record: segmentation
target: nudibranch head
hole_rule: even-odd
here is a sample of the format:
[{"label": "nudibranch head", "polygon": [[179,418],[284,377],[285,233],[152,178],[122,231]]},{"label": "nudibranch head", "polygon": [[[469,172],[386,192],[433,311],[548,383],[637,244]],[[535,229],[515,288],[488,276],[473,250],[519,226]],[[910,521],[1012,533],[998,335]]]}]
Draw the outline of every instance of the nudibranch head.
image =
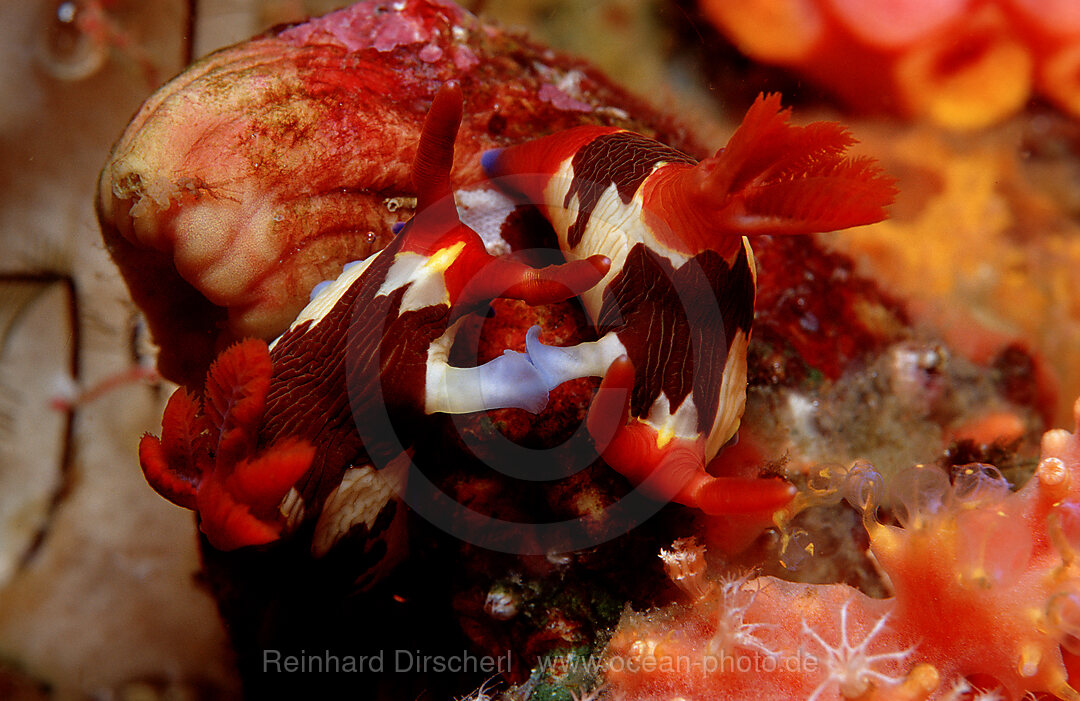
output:
[{"label": "nudibranch head", "polygon": [[[343,264],[371,255],[394,239],[392,227],[410,216],[415,195],[409,164],[429,100],[443,82],[459,80],[470,102],[455,156],[458,181],[472,184],[481,178],[479,152],[542,129],[569,128],[585,120],[661,130],[675,139],[688,139],[654,111],[580,63],[484,23],[453,3],[441,0],[361,1],[325,16],[291,26],[282,26],[202,58],[147,99],[115,145],[97,183],[97,212],[104,241],[160,350],[156,364],[161,375],[197,392],[214,357],[231,343],[251,336],[271,341],[287,329],[318,282],[335,276]],[[542,90],[560,73],[576,75],[582,100],[614,108],[589,114],[560,108],[542,98]]]}]

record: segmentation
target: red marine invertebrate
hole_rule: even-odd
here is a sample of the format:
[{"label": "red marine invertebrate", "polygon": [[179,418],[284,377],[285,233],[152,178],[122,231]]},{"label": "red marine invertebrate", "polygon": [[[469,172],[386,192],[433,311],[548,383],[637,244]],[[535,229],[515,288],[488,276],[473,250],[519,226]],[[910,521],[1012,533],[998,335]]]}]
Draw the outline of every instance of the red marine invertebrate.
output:
[{"label": "red marine invertebrate", "polygon": [[[845,584],[798,585],[769,577],[747,578],[718,586],[704,578],[703,549],[683,544],[676,574],[695,573],[675,580],[690,596],[693,604],[658,613],[626,615],[609,646],[608,682],[630,698],[654,698],[659,692],[694,697],[726,697],[753,688],[761,698],[960,698],[974,686],[988,687],[1010,700],[1044,693],[1063,699],[1077,699],[1075,670],[1080,582],[1076,556],[1080,543],[1077,513],[1080,502],[1080,400],[1074,407],[1075,433],[1054,429],[1043,436],[1041,461],[1029,482],[1014,493],[991,465],[968,465],[951,480],[936,468],[919,466],[899,475],[891,486],[901,526],[886,525],[877,521],[874,504],[880,496],[880,477],[864,466],[848,472],[847,492],[860,495],[872,551],[895,592],[891,599],[873,599]],[[725,648],[726,658],[709,642],[720,639],[738,642]],[[675,674],[660,665],[690,667],[692,674]],[[753,640],[729,635],[735,624]]]},{"label": "red marine invertebrate", "polygon": [[950,0],[943,2],[865,2],[858,0],[756,0],[742,4],[725,0],[703,0],[702,11],[739,49],[755,60],[790,67],[826,87],[854,107],[928,119],[948,127],[973,128],[990,125],[1020,110],[1034,91],[1041,94],[1072,115],[1080,114],[1080,15],[1072,3],[1023,0]]},{"label": "red marine invertebrate", "polygon": [[551,387],[576,376],[604,376],[600,395],[590,410],[588,426],[610,465],[656,494],[712,513],[769,510],[789,501],[792,489],[782,482],[713,477],[704,468],[737,429],[745,401],[746,351],[753,315],[756,276],[752,251],[744,234],[804,234],[880,221],[895,189],[869,159],[846,159],[844,153],[854,140],[836,123],[793,126],[777,95],[758,98],[725,148],[700,163],[679,151],[629,131],[601,127],[582,127],[484,155],[485,170],[503,187],[521,194],[550,220],[569,260],[604,253],[614,264],[602,284],[583,294],[585,306],[598,328],[600,340],[568,349],[543,346],[534,331],[527,346],[531,361],[548,376]]},{"label": "red marine invertebrate", "polygon": [[[199,511],[202,528],[216,547],[226,549],[269,542],[277,536],[286,520],[317,519],[311,550],[320,557],[357,525],[377,536],[381,511],[393,515],[395,480],[403,480],[401,464],[384,473],[377,472],[409,448],[426,414],[471,412],[504,407],[541,408],[547,400],[548,385],[524,354],[509,352],[477,368],[454,368],[447,361],[459,319],[501,296],[536,304],[563,300],[592,286],[607,272],[609,261],[600,255],[538,270],[512,260],[488,255],[478,234],[458,221],[450,181],[454,143],[461,117],[461,89],[454,84],[437,93],[424,127],[412,169],[418,196],[417,213],[387,248],[349,267],[334,281],[318,290],[291,327],[266,350],[265,343],[254,339],[223,353],[213,365],[207,383],[204,417],[184,389],[177,390],[163,418],[163,440],[145,437],[139,454],[150,483],[172,502]],[[247,460],[257,445],[268,446],[262,458]],[[282,505],[285,494],[295,483],[298,493]],[[218,430],[217,436],[203,427],[207,420]],[[374,550],[372,567],[386,549]]]}]

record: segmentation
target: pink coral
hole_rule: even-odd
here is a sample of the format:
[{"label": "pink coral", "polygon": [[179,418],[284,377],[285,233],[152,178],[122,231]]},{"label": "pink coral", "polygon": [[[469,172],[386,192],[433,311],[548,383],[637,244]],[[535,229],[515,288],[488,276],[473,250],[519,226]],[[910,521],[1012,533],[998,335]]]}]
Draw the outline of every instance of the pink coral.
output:
[{"label": "pink coral", "polygon": [[1044,96],[1072,115],[1080,114],[1080,13],[1074,3],[1027,0],[952,0],[884,2],[861,0],[755,0],[740,4],[730,0],[702,0],[702,12],[742,51],[758,61],[791,67],[830,90],[855,107],[929,119],[949,127],[970,128],[992,124],[1021,109],[1034,91]]},{"label": "pink coral", "polygon": [[[1049,694],[1066,700],[1080,697],[1068,680],[1080,631],[1080,576],[1076,558],[1080,536],[1080,400],[1074,407],[1077,433],[1053,429],[1043,437],[1042,458],[1031,481],[1014,493],[991,466],[969,465],[951,481],[935,468],[919,466],[899,475],[891,484],[900,526],[881,524],[875,515],[875,480],[867,480],[867,468],[849,472],[849,492],[861,492],[871,551],[896,592],[892,598],[877,601],[844,584],[793,584],[768,576],[706,586],[699,577],[686,579],[693,603],[651,613],[625,615],[608,647],[607,681],[631,699],[670,694],[701,698],[732,697],[750,693],[759,698],[957,698],[977,684],[1012,700],[1031,694]],[[684,554],[676,571],[682,574],[700,569],[686,565]],[[753,645],[733,634],[735,630],[752,632]],[[726,668],[716,656],[724,650],[734,659]],[[681,663],[690,673],[669,672]],[[716,640],[729,641],[717,649]]]}]

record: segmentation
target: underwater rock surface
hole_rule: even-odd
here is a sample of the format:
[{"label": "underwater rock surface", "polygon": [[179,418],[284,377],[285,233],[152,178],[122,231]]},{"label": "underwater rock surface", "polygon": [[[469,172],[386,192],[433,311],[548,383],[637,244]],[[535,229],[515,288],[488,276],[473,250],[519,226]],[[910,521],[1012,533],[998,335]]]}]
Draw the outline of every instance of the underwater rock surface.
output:
[{"label": "underwater rock surface", "polygon": [[[756,476],[762,469],[791,479],[801,491],[786,512],[708,517],[671,504],[623,536],[580,551],[520,555],[467,543],[415,518],[410,528],[412,554],[394,577],[367,595],[355,593],[363,565],[343,555],[312,559],[309,529],[279,543],[225,553],[203,543],[205,574],[231,630],[242,673],[251,692],[278,690],[279,680],[262,675],[263,651],[341,650],[356,656],[414,646],[417,629],[432,654],[470,646],[497,658],[512,650],[513,665],[503,675],[521,697],[577,693],[600,678],[562,675],[576,658],[598,654],[613,629],[609,657],[634,654],[642,619],[621,615],[626,603],[641,611],[679,597],[655,554],[678,538],[698,536],[707,544],[714,573],[750,566],[790,578],[851,583],[878,594],[888,589],[865,557],[854,513],[821,478],[820,465],[871,457],[886,484],[919,460],[946,481],[956,465],[996,460],[1022,471],[1048,412],[1043,395],[1011,391],[1002,377],[1023,364],[1023,356],[996,370],[954,357],[947,344],[913,331],[904,304],[855,271],[853,261],[807,237],[756,237],[758,291],[754,334],[748,354],[749,399],[739,443],[722,452],[712,471],[730,477]],[[482,23],[450,3],[412,0],[391,5],[367,2],[300,25],[276,30],[200,60],[147,101],[114,149],[100,179],[98,209],[105,241],[161,347],[160,372],[197,393],[217,353],[244,336],[272,340],[289,326],[317,284],[393,240],[393,227],[411,214],[417,194],[408,176],[423,117],[440,83],[458,80],[466,101],[452,172],[463,220],[480,230],[467,213],[483,192],[479,153],[584,123],[632,128],[697,157],[708,153],[685,129],[612,84],[588,66]],[[528,525],[570,518],[601,535],[612,528],[612,506],[630,490],[628,482],[597,460],[550,484],[514,479],[491,468],[499,451],[522,446],[545,452],[536,463],[561,464],[560,445],[580,427],[596,383],[583,379],[552,393],[550,408],[539,416],[507,408],[426,426],[412,459],[429,467],[433,483],[474,515]],[[531,307],[498,301],[492,317],[463,330],[459,351],[475,349],[479,364],[510,350],[522,351],[526,329],[539,323],[549,344],[591,340],[593,332],[575,303]],[[461,694],[461,679],[374,674],[373,686],[400,697],[442,683],[445,694]],[[519,239],[504,242],[507,251],[551,244],[552,232],[534,218],[521,223]],[[829,594],[817,615],[839,617],[844,597]],[[884,678],[869,676],[840,689],[858,694]],[[835,691],[804,679],[800,688],[824,696]],[[779,600],[798,585],[779,583],[772,591]],[[886,604],[868,602],[866,609],[883,620]],[[763,607],[773,600],[762,592],[752,603]],[[772,644],[760,641],[754,649],[767,656]],[[700,623],[677,620],[677,631]],[[743,583],[726,591],[741,598]],[[1058,690],[1053,679],[1038,688]]]}]

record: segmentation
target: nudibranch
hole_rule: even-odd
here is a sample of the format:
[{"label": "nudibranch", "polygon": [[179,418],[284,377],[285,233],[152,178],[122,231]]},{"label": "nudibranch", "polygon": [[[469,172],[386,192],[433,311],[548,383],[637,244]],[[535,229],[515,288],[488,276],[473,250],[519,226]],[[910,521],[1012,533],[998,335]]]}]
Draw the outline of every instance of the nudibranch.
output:
[{"label": "nudibranch", "polygon": [[[461,88],[451,83],[437,93],[423,127],[411,173],[418,195],[417,212],[384,250],[348,266],[337,279],[314,290],[311,300],[286,332],[269,345],[253,338],[223,352],[209,371],[204,410],[182,387],[170,402],[163,419],[162,439],[147,435],[140,448],[141,465],[152,486],[167,499],[199,512],[202,530],[215,548],[226,549],[270,543],[300,523],[314,523],[311,552],[321,557],[348,534],[364,548],[358,571],[370,577],[391,547],[385,542],[397,508],[411,447],[422,433],[425,415],[514,407],[537,411],[547,402],[547,381],[524,353],[509,352],[479,367],[453,367],[447,362],[459,321],[501,297],[539,304],[565,300],[598,283],[610,264],[602,254],[540,269],[488,253],[480,236],[458,219],[450,180],[455,140],[462,114]],[[367,429],[386,416],[393,436]]]},{"label": "nudibranch", "polygon": [[583,294],[584,307],[596,326],[599,340],[569,348],[544,347],[533,329],[526,344],[529,358],[553,386],[572,377],[603,376],[600,392],[590,408],[587,424],[607,463],[655,495],[717,514],[778,508],[792,498],[792,487],[783,481],[711,476],[705,467],[738,429],[745,401],[746,353],[753,317],[756,277],[753,253],[745,234],[806,234],[881,221],[894,194],[893,183],[870,158],[845,156],[854,140],[840,124],[821,122],[802,127],[789,124],[790,110],[780,110],[780,95],[759,96],[724,149],[699,163],[686,154],[638,134],[617,128],[583,126],[483,154],[484,169],[499,185],[535,205],[550,222],[569,261],[604,254],[612,263],[601,283]]}]

